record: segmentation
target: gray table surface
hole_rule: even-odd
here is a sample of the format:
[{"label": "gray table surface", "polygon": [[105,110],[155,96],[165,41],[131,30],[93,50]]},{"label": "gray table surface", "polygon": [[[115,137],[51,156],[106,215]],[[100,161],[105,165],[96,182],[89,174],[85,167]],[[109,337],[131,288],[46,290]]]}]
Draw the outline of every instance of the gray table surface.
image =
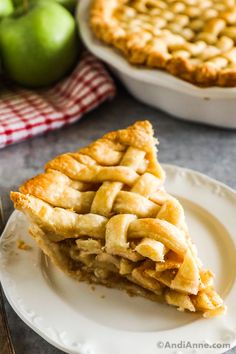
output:
[{"label": "gray table surface", "polygon": [[[9,190],[15,190],[25,180],[41,171],[44,163],[59,154],[66,151],[72,151],[87,144],[96,139],[108,131],[124,127],[131,124],[137,120],[149,119],[153,124],[160,141],[160,148],[159,157],[160,161],[190,168],[197,170],[223,182],[236,189],[236,131],[230,131],[176,120],[164,113],[138,102],[127,93],[123,88],[119,86],[117,96],[113,101],[107,102],[95,110],[84,116],[82,120],[73,125],[4,149],[0,151],[0,194],[3,199],[6,220],[13,210],[9,197]],[[11,332],[15,348],[17,354],[58,354],[62,352],[54,348],[36,334],[21,321],[5,299],[6,308]],[[230,353],[236,353],[236,347]]]}]

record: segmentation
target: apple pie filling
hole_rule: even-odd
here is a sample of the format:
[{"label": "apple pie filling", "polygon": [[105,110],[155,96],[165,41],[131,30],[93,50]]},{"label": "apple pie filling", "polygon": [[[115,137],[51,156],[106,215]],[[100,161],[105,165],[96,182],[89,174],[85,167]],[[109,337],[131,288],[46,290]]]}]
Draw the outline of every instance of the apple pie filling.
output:
[{"label": "apple pie filling", "polygon": [[[202,269],[200,271],[200,285],[197,294],[188,294],[182,289],[175,289],[174,281],[184,260],[172,251],[168,251],[164,248],[159,247],[158,252],[155,254],[155,258],[159,257],[159,261],[154,261],[138,253],[130,261],[130,256],[123,257],[106,253],[104,240],[98,240],[91,238],[79,238],[77,239],[67,239],[58,243],[61,254],[67,259],[68,269],[82,280],[94,283],[98,283],[113,287],[126,289],[129,294],[136,295],[141,295],[152,300],[165,301],[169,304],[176,306],[181,310],[188,310],[194,312],[197,310],[206,311],[210,311],[212,315],[222,311],[222,300],[211,288],[213,281],[213,274],[209,271]],[[130,250],[135,253],[137,249],[142,253],[148,252],[149,245],[143,243],[136,240],[132,244]],[[154,255],[149,252],[149,256],[154,257]],[[186,278],[181,281],[186,282]]]}]

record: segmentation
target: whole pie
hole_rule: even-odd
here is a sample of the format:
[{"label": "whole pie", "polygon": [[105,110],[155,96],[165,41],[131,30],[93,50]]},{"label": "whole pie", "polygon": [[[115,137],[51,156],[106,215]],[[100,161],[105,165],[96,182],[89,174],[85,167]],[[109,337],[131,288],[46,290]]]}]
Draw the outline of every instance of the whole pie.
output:
[{"label": "whole pie", "polygon": [[166,70],[172,74],[192,83],[203,86],[236,86],[236,0],[230,0],[111,0],[93,0],[90,18],[91,27],[95,35],[100,39],[121,51],[130,63]]},{"label": "whole pie", "polygon": [[200,312],[207,318],[223,313],[225,308],[222,299],[213,288],[213,273],[203,268],[202,264],[197,255],[197,250],[190,237],[185,220],[184,211],[179,201],[168,193],[164,187],[165,174],[156,157],[156,140],[153,136],[152,125],[147,121],[141,121],[123,130],[111,132],[79,151],[62,154],[46,164],[45,172],[26,182],[20,188],[20,192],[11,192],[11,198],[17,208],[27,216],[30,224],[29,233],[52,262],[67,274],[80,281],[86,281],[126,290],[133,295],[140,295],[155,301],[161,301],[174,306],[183,311]]}]

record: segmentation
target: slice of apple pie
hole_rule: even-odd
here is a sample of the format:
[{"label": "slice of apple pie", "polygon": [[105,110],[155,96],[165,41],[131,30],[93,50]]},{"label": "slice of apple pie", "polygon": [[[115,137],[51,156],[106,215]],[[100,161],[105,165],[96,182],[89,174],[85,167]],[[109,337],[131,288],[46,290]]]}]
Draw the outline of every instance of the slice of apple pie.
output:
[{"label": "slice of apple pie", "polygon": [[183,209],[179,201],[167,193],[164,188],[165,174],[156,158],[156,140],[153,136],[152,126],[148,121],[138,122],[126,129],[110,132],[90,145],[75,152],[61,155],[46,164],[45,172],[28,181],[20,187],[20,192],[12,192],[11,197],[16,209],[21,210],[27,217],[30,223],[30,233],[44,253],[51,259],[53,263],[73,278],[127,290],[131,295],[140,295],[156,301],[162,301],[175,306],[180,310],[203,313],[204,317],[211,317],[222,313],[225,308],[222,300],[213,287],[213,273],[204,269],[197,255],[196,249],[189,236]]}]

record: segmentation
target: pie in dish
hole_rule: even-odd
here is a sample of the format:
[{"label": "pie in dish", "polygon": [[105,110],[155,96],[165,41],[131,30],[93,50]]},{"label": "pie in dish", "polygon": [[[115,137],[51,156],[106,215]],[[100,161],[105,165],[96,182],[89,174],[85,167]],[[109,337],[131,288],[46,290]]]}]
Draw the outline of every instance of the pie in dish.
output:
[{"label": "pie in dish", "polygon": [[138,122],[126,129],[110,132],[90,145],[75,152],[62,154],[46,164],[45,172],[28,181],[20,187],[20,192],[12,192],[11,197],[16,209],[21,210],[28,218],[30,225],[29,232],[46,255],[51,259],[53,263],[73,278],[127,290],[130,294],[143,296],[156,301],[162,301],[179,309],[202,313],[206,317],[212,317],[224,312],[225,307],[221,298],[213,288],[213,273],[204,269],[197,255],[196,248],[190,238],[185,220],[184,211],[179,201],[165,191],[164,186],[165,174],[156,157],[156,142],[151,124],[147,121]]},{"label": "pie in dish", "polygon": [[121,51],[130,63],[155,68],[163,69],[182,79],[201,86],[236,86],[236,0],[105,0],[92,0],[90,19],[91,27],[96,37]]}]

